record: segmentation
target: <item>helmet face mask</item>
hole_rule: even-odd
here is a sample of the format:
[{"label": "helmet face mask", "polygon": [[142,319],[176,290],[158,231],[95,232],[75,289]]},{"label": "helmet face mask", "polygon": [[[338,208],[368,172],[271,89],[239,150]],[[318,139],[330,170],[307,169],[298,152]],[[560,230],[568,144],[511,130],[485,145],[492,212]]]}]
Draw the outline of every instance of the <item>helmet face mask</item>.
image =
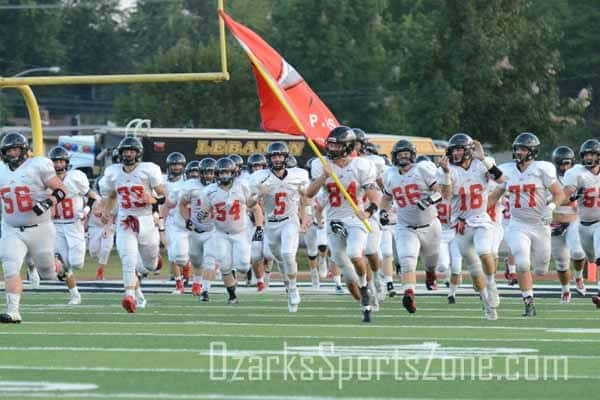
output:
[{"label": "helmet face mask", "polygon": [[397,142],[394,145],[391,152],[392,162],[396,167],[402,168],[415,163],[416,157],[416,147],[409,140],[402,139]]},{"label": "helmet face mask", "polygon": [[185,179],[196,179],[200,177],[200,165],[199,161],[193,160],[188,163],[185,167],[184,173],[185,175]]},{"label": "helmet face mask", "polygon": [[540,142],[536,135],[530,132],[523,132],[518,135],[515,139],[512,146],[513,152],[513,159],[519,164],[536,159],[538,155],[540,146]]},{"label": "helmet face mask", "polygon": [[143,152],[143,146],[140,140],[136,137],[129,136],[124,138],[119,144],[117,148],[118,148],[119,156],[121,163],[127,166],[132,166],[141,161],[142,156]]},{"label": "helmet face mask", "polygon": [[449,138],[448,146],[446,154],[452,164],[456,165],[460,165],[466,160],[471,160],[474,147],[473,139],[468,135],[464,133],[458,133]]},{"label": "helmet face mask", "polygon": [[244,163],[242,157],[237,154],[232,154],[227,157],[233,161],[235,167],[234,170],[234,175],[235,177],[240,176]]},{"label": "helmet face mask", "polygon": [[589,139],[582,144],[580,148],[580,156],[582,165],[589,169],[593,168],[598,165],[600,165],[600,142],[595,139]]},{"label": "helmet face mask", "polygon": [[185,156],[181,153],[175,152],[169,154],[166,159],[167,166],[168,172],[168,177],[173,178],[181,176],[184,172],[186,161]]},{"label": "helmet face mask", "polygon": [[355,147],[356,137],[355,133],[351,128],[344,126],[338,126],[329,133],[326,143],[326,151],[328,158],[333,160],[345,158],[351,154]]},{"label": "helmet face mask", "polygon": [[17,132],[10,132],[5,134],[0,142],[0,154],[3,162],[10,166],[14,170],[21,165],[28,157],[28,152],[29,148],[27,140],[23,135]]},{"label": "helmet face mask", "polygon": [[206,186],[214,182],[216,166],[217,166],[217,161],[212,158],[206,158],[201,160],[199,164],[199,178],[202,184]]},{"label": "helmet face mask", "polygon": [[265,169],[267,166],[267,160],[265,156],[259,153],[255,153],[253,154],[252,154],[248,157],[247,162],[248,168],[251,173],[256,171],[259,170]]},{"label": "helmet face mask", "polygon": [[551,157],[553,165],[554,164],[558,174],[562,176],[569,169],[574,165],[575,158],[575,154],[571,148],[567,146],[558,146],[553,152]]},{"label": "helmet face mask", "polygon": [[268,146],[266,156],[267,163],[270,168],[275,171],[279,171],[286,168],[287,161],[289,157],[289,150],[286,144],[282,142],[273,142]]},{"label": "helmet face mask", "polygon": [[222,158],[217,161],[216,168],[216,180],[218,184],[222,186],[226,186],[231,185],[235,177],[235,173],[236,167],[235,163],[229,158]]}]

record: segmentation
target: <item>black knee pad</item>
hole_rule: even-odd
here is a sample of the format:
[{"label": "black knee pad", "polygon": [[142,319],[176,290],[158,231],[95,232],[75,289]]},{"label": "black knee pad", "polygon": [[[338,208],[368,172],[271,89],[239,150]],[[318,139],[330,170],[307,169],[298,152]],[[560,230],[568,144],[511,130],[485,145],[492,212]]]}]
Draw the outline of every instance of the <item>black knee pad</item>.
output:
[{"label": "black knee pad", "polygon": [[314,260],[319,256],[313,256],[307,255],[308,259],[310,260]]},{"label": "black knee pad", "polygon": [[323,253],[327,251],[327,245],[319,245],[318,248],[319,252]]}]

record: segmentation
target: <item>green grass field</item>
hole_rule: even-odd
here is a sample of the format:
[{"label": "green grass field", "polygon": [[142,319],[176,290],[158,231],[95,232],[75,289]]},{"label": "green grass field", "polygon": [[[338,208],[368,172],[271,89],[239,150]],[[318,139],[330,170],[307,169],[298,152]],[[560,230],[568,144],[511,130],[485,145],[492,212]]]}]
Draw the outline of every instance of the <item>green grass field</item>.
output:
[{"label": "green grass field", "polygon": [[532,320],[519,317],[523,307],[518,297],[502,298],[500,319],[492,322],[483,320],[479,301],[474,297],[461,297],[458,304],[449,307],[440,296],[418,296],[418,314],[407,315],[398,298],[386,300],[370,325],[361,324],[358,307],[349,296],[333,296],[329,287],[316,292],[305,289],[299,313],[289,314],[282,289],[271,289],[267,294],[259,295],[252,289],[240,289],[241,304],[226,306],[222,288],[216,288],[209,303],[201,303],[190,295],[147,294],[148,307],[134,315],[126,314],[119,306],[120,293],[84,293],[84,305],[67,307],[65,293],[25,293],[22,306],[23,324],[0,327],[0,398],[194,399],[307,399],[339,398],[534,399],[562,399],[574,396],[595,396],[600,384],[600,317],[588,298],[575,298],[570,305],[559,305],[557,298],[538,298],[538,316]]}]

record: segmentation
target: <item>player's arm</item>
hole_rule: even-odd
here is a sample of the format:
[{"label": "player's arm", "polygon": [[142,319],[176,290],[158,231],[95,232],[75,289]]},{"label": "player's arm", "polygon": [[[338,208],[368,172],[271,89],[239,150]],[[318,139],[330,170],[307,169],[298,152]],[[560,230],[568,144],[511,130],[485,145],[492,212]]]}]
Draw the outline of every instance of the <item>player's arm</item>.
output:
[{"label": "player's arm", "polygon": [[52,192],[50,196],[47,199],[39,201],[34,204],[32,209],[37,216],[41,215],[47,211],[52,209],[52,207],[63,200],[66,196],[66,188],[63,183],[61,179],[54,175],[46,181],[46,185]]},{"label": "player's arm", "polygon": [[322,174],[310,183],[306,189],[305,193],[307,197],[311,198],[315,196],[323,186],[328,178],[332,171],[331,166],[327,164],[323,166],[323,170]]},{"label": "player's arm", "polygon": [[488,208],[490,208],[494,206],[501,197],[502,197],[506,190],[504,186],[499,186],[490,193],[488,197]]},{"label": "player's arm", "polygon": [[450,199],[452,196],[452,189],[451,178],[450,174],[449,161],[448,157],[444,155],[440,157],[439,164],[440,169],[439,170],[441,173],[438,174],[439,181],[440,191],[444,199]]},{"label": "player's arm", "polygon": [[[569,197],[566,197],[559,183],[557,181],[553,183],[552,183],[550,187],[550,191],[552,195],[552,202],[548,205],[552,208],[556,208],[556,207],[561,205],[565,201],[569,202]],[[553,206],[550,204],[554,204]]]},{"label": "player's arm", "polygon": [[112,213],[114,209],[116,201],[117,195],[116,191],[110,191],[107,196],[102,199],[102,213],[101,220],[103,224],[107,224],[114,220],[114,216]]},{"label": "player's arm", "polygon": [[373,184],[368,184],[365,188],[366,192],[366,196],[369,203],[368,207],[364,210],[367,215],[367,217],[371,217],[374,213],[376,213],[380,206],[381,200],[381,194],[376,183],[371,183]]}]

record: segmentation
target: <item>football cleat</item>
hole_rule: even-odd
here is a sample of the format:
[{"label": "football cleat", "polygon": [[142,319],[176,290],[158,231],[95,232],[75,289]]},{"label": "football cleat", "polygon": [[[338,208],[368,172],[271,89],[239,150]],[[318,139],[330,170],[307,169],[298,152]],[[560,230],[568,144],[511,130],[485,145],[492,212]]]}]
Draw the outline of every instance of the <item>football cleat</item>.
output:
[{"label": "football cleat", "polygon": [[524,299],[524,308],[525,306],[524,312],[521,316],[528,317],[533,317],[537,315],[536,309],[534,303],[534,301],[532,297],[528,297]]},{"label": "football cleat", "polygon": [[431,291],[435,291],[439,288],[438,287],[436,279],[436,275],[435,271],[427,271],[426,274],[426,279],[425,283],[427,290]]},{"label": "football cleat", "polygon": [[96,280],[104,280],[104,267],[102,266],[98,266],[96,273]]},{"label": "football cleat", "polygon": [[195,281],[192,285],[192,287],[191,292],[193,296],[200,296],[202,291],[202,286],[200,283],[196,282]]},{"label": "football cleat", "polygon": [[341,286],[336,285],[335,290],[335,294],[338,295],[344,295],[345,293],[345,291],[343,287]]},{"label": "football cleat", "polygon": [[239,299],[236,297],[231,297],[227,300],[227,304],[234,305],[239,303]]},{"label": "football cleat", "polygon": [[10,313],[6,313],[0,314],[0,323],[21,323],[22,320],[21,315],[17,312],[14,312]]},{"label": "football cleat", "polygon": [[571,301],[572,296],[570,291],[566,292],[564,292],[562,293],[560,303],[563,304],[569,304]]},{"label": "football cleat", "polygon": [[208,302],[209,300],[209,298],[208,291],[202,291],[200,295],[200,301],[204,302]]},{"label": "football cleat", "polygon": [[456,300],[455,296],[448,296],[447,301],[448,299],[448,304],[456,304]]},{"label": "football cleat", "polygon": [[370,298],[368,289],[365,285],[365,287],[361,287],[359,288],[360,292],[360,303],[362,307],[369,307],[370,305]]},{"label": "football cleat", "polygon": [[363,313],[363,317],[362,322],[365,323],[370,323],[371,321],[371,310],[369,309],[365,309],[361,312]]},{"label": "football cleat", "polygon": [[263,281],[258,281],[257,284],[257,291],[260,293],[264,293],[264,290],[265,292],[267,286],[266,285]]},{"label": "football cleat", "polygon": [[82,301],[81,299],[81,295],[78,293],[76,294],[72,294],[71,293],[70,298],[67,304],[70,305],[80,305]]},{"label": "football cleat", "polygon": [[415,313],[416,309],[415,294],[413,289],[406,289],[404,293],[403,299],[402,301],[403,305],[408,312],[411,313]]},{"label": "football cleat", "polygon": [[583,278],[576,278],[576,288],[575,288],[577,292],[580,296],[585,297],[586,295],[586,287],[585,287]]},{"label": "football cleat", "polygon": [[372,312],[378,312],[380,307],[378,295],[375,293],[370,293],[369,297],[371,309]]},{"label": "football cleat", "polygon": [[596,306],[598,308],[600,308],[600,296],[594,296],[592,297],[592,301]]},{"label": "football cleat", "polygon": [[488,305],[485,305],[484,310],[484,318],[487,320],[497,320],[498,318],[497,309]]},{"label": "football cleat", "polygon": [[129,313],[135,313],[137,305],[136,301],[133,296],[129,295],[125,295],[127,296],[124,296],[121,303],[123,308]]},{"label": "football cleat", "polygon": [[397,294],[397,293],[394,287],[393,282],[387,282],[386,287],[388,296],[392,298],[396,296]]}]

